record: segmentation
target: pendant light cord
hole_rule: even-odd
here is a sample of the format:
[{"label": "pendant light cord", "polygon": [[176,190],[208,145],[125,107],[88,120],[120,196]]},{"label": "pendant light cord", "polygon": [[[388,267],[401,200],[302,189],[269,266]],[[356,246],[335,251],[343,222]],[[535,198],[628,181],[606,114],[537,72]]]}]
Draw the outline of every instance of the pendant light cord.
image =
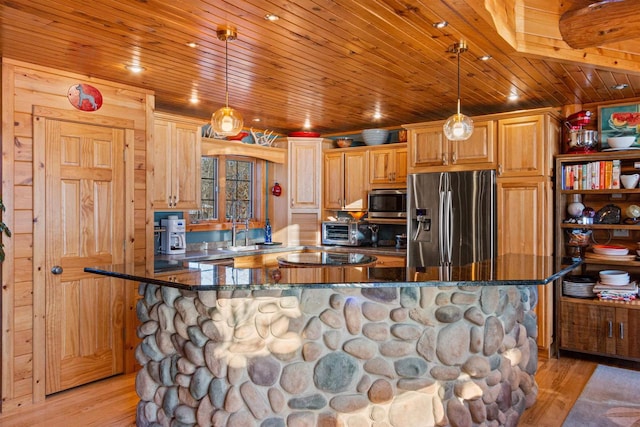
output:
[{"label": "pendant light cord", "polygon": [[229,102],[228,97],[229,99],[228,90],[228,38],[226,38],[225,41],[225,101],[225,105],[228,109]]},{"label": "pendant light cord", "polygon": [[457,109],[458,117],[460,114],[460,48],[458,48],[457,51],[457,92],[458,96],[457,103]]}]

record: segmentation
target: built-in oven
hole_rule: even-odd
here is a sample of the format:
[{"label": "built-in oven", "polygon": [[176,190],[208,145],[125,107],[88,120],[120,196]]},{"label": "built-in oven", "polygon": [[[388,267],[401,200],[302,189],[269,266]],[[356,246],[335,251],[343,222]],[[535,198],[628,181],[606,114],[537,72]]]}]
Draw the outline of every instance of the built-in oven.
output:
[{"label": "built-in oven", "polygon": [[407,193],[406,189],[377,189],[375,190],[371,190],[368,195],[368,217],[370,220],[381,219],[402,219],[406,218],[407,212]]}]

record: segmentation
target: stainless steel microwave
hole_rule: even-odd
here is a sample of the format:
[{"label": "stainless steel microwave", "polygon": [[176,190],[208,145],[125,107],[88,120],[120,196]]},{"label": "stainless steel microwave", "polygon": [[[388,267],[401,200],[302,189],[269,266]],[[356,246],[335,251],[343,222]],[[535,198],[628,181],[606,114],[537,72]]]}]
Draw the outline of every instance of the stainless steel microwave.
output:
[{"label": "stainless steel microwave", "polygon": [[368,217],[370,220],[375,218],[398,219],[406,218],[407,212],[407,193],[406,189],[378,189],[376,190],[371,190],[368,195]]}]

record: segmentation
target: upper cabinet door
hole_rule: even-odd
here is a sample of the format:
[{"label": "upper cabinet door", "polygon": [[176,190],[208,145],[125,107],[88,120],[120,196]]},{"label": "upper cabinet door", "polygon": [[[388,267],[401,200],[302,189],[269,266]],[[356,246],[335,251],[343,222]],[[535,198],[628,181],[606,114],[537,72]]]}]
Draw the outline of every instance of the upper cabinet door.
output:
[{"label": "upper cabinet door", "polygon": [[511,177],[544,176],[549,174],[547,156],[547,140],[544,130],[544,123],[545,115],[541,114],[498,120],[498,177]]},{"label": "upper cabinet door", "polygon": [[445,138],[441,123],[437,125],[430,125],[423,127],[409,130],[410,166],[410,171],[417,170],[430,167],[448,165],[449,160],[448,155],[448,142]]},{"label": "upper cabinet door", "polygon": [[322,159],[321,139],[315,138],[289,138],[289,183],[291,195],[290,206],[291,209],[319,209],[321,201],[321,185],[320,181],[321,177]]},{"label": "upper cabinet door", "polygon": [[323,182],[324,204],[324,209],[332,209],[339,210],[343,209],[344,203],[344,154],[341,152],[332,152],[324,154],[324,178]]},{"label": "upper cabinet door", "polygon": [[367,195],[369,187],[367,178],[368,174],[368,151],[359,151],[357,152],[344,152],[344,208],[348,210],[367,210]]},{"label": "upper cabinet door", "polygon": [[199,124],[195,121],[191,121],[162,114],[154,119],[154,133],[153,148],[150,152],[150,165],[147,166],[152,169],[153,201],[154,209],[196,209],[200,206],[201,191],[200,178],[201,132]]},{"label": "upper cabinet door", "polygon": [[474,122],[474,129],[470,138],[464,141],[450,141],[450,161],[452,165],[472,165],[476,168],[486,169],[495,167],[496,150],[495,135],[495,122],[491,120],[489,121],[482,121]]}]

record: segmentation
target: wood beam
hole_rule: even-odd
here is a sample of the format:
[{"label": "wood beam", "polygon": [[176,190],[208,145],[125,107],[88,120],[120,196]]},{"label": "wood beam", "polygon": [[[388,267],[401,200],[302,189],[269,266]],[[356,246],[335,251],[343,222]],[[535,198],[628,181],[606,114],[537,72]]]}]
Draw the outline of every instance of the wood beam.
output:
[{"label": "wood beam", "polygon": [[635,19],[640,13],[640,1],[634,0],[605,0],[580,9],[569,11],[562,15],[559,22],[559,28],[565,42],[574,49],[581,49],[600,46],[610,43],[624,41],[635,38],[640,37],[640,27]]}]

